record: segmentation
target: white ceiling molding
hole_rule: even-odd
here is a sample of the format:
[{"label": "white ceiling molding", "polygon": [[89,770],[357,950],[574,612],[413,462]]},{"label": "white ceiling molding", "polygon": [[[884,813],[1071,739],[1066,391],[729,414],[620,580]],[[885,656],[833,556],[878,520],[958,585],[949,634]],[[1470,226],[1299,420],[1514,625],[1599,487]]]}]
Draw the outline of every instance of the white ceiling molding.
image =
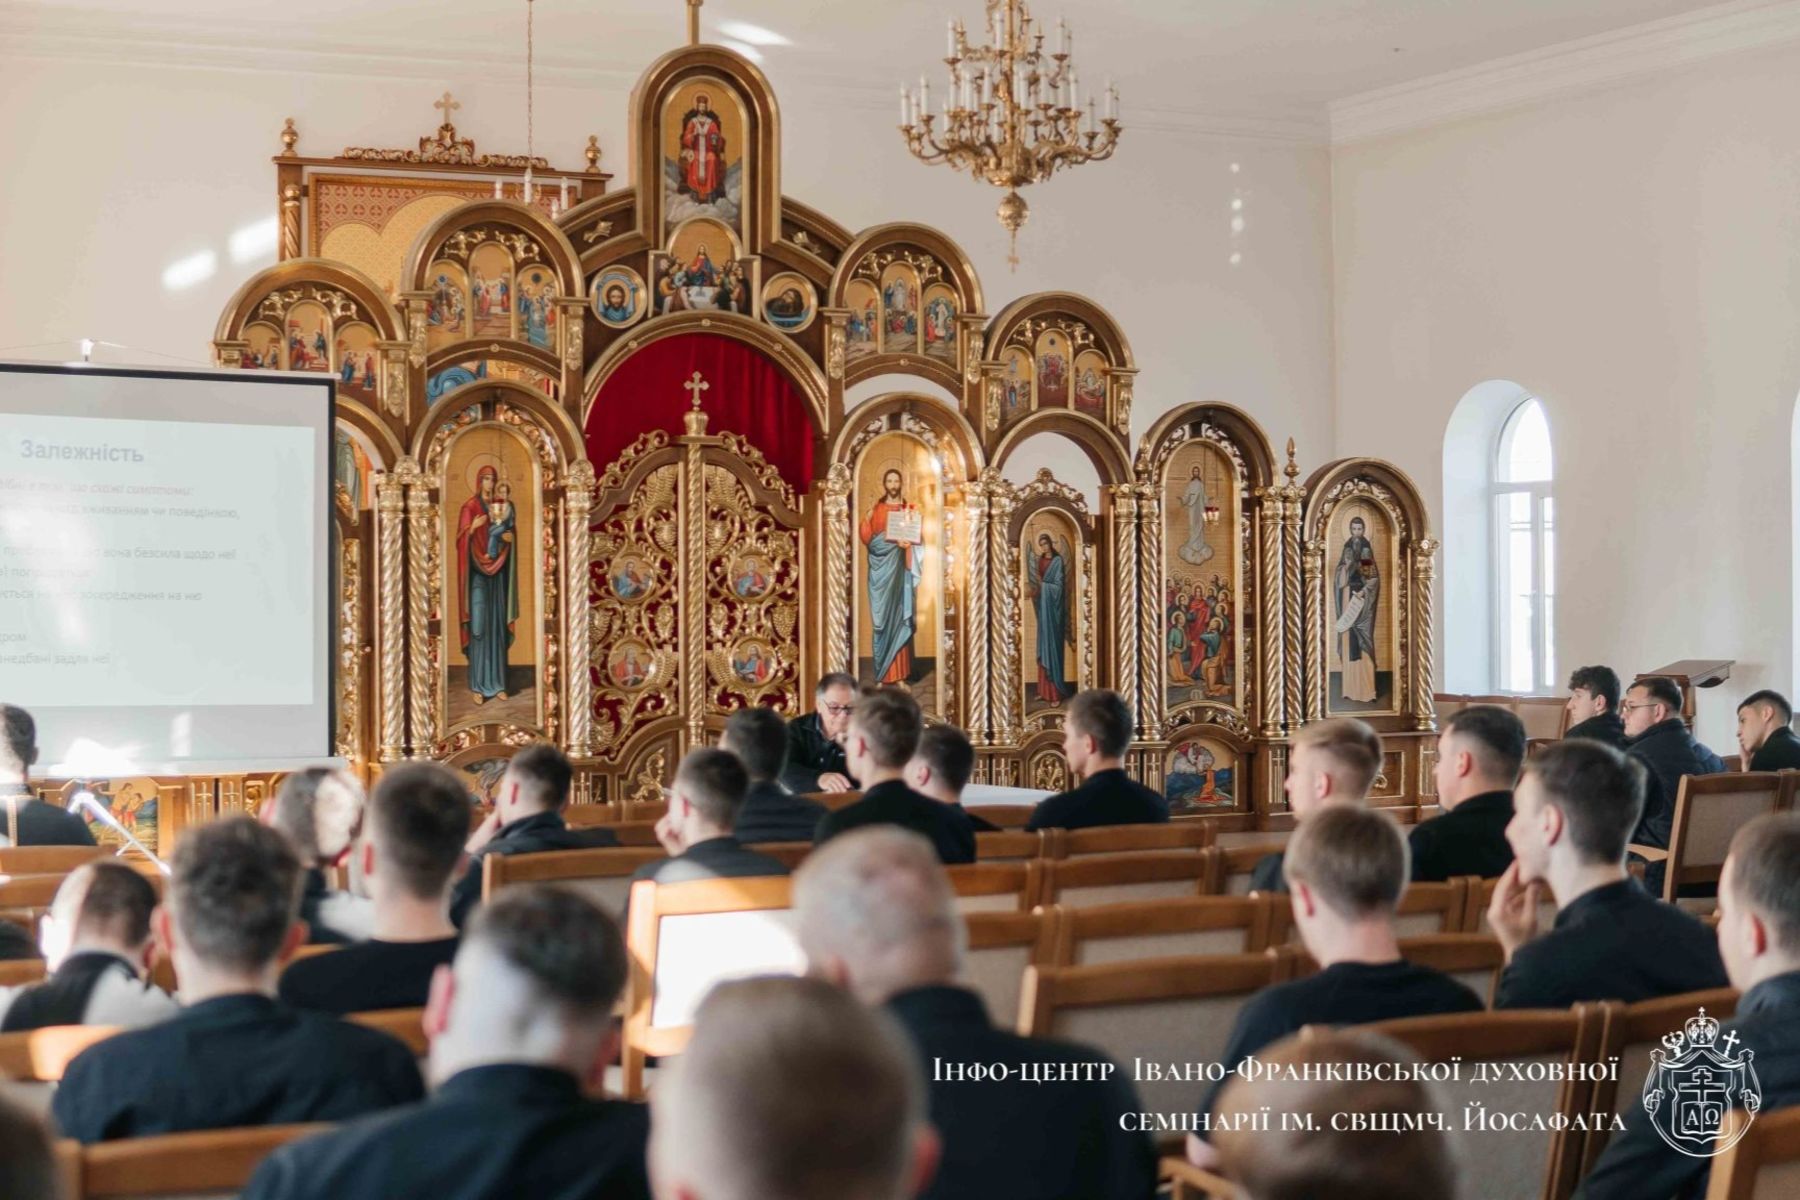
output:
[{"label": "white ceiling molding", "polygon": [[1337,146],[1509,109],[1551,98],[1590,91],[1722,55],[1764,49],[1800,39],[1800,0],[1743,0],[1500,59],[1337,100],[1329,104],[1331,143]]}]

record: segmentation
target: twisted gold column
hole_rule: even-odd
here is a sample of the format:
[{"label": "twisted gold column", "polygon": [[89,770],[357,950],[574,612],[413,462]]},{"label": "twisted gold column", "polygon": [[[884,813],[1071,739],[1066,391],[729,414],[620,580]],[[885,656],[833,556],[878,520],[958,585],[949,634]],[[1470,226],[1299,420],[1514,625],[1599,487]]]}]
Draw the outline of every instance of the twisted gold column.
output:
[{"label": "twisted gold column", "polygon": [[989,605],[990,593],[999,586],[990,573],[989,521],[990,487],[996,473],[989,467],[966,491],[968,542],[968,590],[966,602],[968,636],[967,643],[969,688],[967,730],[973,745],[988,745],[992,740],[991,664],[993,655],[993,634]]},{"label": "twisted gold column", "polygon": [[1008,536],[1011,520],[1019,501],[1016,487],[996,474],[990,482],[990,538],[991,572],[998,584],[992,597],[993,662],[993,718],[996,742],[1015,746],[1020,739],[1023,710],[1019,634],[1021,622],[1020,599],[1020,566],[1016,547]]},{"label": "twisted gold column", "polygon": [[378,634],[380,649],[377,689],[380,698],[379,761],[386,763],[398,761],[405,753],[405,631],[404,522],[407,485],[417,477],[416,465],[404,458],[393,472],[382,472],[376,479],[378,560],[376,573]]},{"label": "twisted gold column", "polygon": [[1280,602],[1282,579],[1280,552],[1282,501],[1277,487],[1256,488],[1258,501],[1258,585],[1261,651],[1261,686],[1260,707],[1262,719],[1261,737],[1278,738],[1282,734],[1281,719],[1285,706],[1285,675],[1283,663],[1284,630]]},{"label": "twisted gold column", "polygon": [[565,478],[565,573],[564,582],[566,674],[567,698],[564,748],[571,757],[582,758],[590,755],[592,726],[591,627],[588,608],[591,539],[590,522],[595,486],[595,472],[590,462],[582,459],[571,466]]},{"label": "twisted gold column", "polygon": [[848,467],[838,462],[830,468],[825,484],[824,501],[825,659],[824,670],[854,673],[850,638],[851,562],[849,496],[852,482]]},{"label": "twisted gold column", "polygon": [[1304,542],[1304,559],[1303,588],[1305,600],[1306,642],[1306,720],[1313,721],[1323,719],[1325,698],[1328,687],[1325,659],[1324,542],[1315,539]]},{"label": "twisted gold column", "polygon": [[410,658],[409,690],[411,710],[411,753],[416,757],[430,754],[437,739],[436,671],[437,655],[429,625],[434,608],[431,587],[437,555],[436,513],[431,484],[415,468],[407,484],[408,525],[409,641]]},{"label": "twisted gold column", "polygon": [[1412,545],[1413,566],[1412,629],[1410,638],[1412,651],[1412,683],[1411,710],[1415,729],[1431,731],[1435,726],[1434,679],[1435,651],[1433,641],[1434,554],[1439,544],[1429,537],[1422,537]]},{"label": "twisted gold column", "polygon": [[1160,741],[1165,735],[1165,688],[1162,650],[1163,528],[1160,496],[1157,487],[1148,483],[1138,485],[1138,538],[1137,555],[1139,606],[1136,610],[1121,608],[1115,620],[1136,625],[1139,635],[1138,741]]},{"label": "twisted gold column", "polygon": [[[1114,564],[1113,574],[1118,610],[1121,614],[1138,612],[1140,602],[1140,590],[1138,584],[1139,533],[1137,484],[1118,484],[1105,489],[1111,499]],[[1143,721],[1138,650],[1138,620],[1119,619],[1114,622],[1116,633],[1114,652],[1117,691],[1133,706],[1138,721]]]}]

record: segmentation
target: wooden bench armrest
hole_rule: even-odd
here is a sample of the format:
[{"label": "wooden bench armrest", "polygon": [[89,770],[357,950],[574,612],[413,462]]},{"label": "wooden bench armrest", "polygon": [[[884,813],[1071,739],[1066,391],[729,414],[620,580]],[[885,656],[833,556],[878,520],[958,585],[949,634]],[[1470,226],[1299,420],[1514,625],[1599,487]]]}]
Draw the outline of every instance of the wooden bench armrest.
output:
[{"label": "wooden bench armrest", "polygon": [[1665,849],[1632,843],[1627,846],[1628,852],[1639,856],[1649,862],[1659,862],[1666,861],[1669,856],[1669,851]]}]

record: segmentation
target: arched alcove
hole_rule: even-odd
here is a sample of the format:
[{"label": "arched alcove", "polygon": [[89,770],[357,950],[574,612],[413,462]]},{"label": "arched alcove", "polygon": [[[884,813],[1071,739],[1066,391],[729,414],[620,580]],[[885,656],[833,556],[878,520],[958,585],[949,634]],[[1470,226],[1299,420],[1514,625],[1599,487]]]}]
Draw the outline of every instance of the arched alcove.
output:
[{"label": "arched alcove", "polygon": [[1022,486],[1032,481],[1041,469],[1048,469],[1058,481],[1079,491],[1091,512],[1098,512],[1101,477],[1086,451],[1072,439],[1058,433],[1042,432],[1025,438],[1000,465],[1001,473],[1008,481]]}]

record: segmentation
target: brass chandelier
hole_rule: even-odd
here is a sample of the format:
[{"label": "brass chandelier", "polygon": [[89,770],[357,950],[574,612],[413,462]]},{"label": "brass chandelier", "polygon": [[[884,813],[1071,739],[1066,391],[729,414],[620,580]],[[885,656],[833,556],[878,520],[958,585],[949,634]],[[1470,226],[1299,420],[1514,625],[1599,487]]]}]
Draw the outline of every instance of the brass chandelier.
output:
[{"label": "brass chandelier", "polygon": [[1059,18],[1055,52],[1045,51],[1045,36],[1024,0],[986,0],[988,46],[970,46],[962,22],[950,19],[948,37],[949,79],[938,112],[933,113],[930,82],[922,75],[917,90],[901,88],[901,130],[912,153],[927,164],[948,163],[1007,191],[996,212],[1011,238],[1010,264],[1017,266],[1017,235],[1030,213],[1017,189],[1050,177],[1060,167],[1105,159],[1114,152],[1120,131],[1117,90],[1108,80],[1102,113],[1089,95],[1084,118],[1081,91],[1072,54],[1072,32]]}]

